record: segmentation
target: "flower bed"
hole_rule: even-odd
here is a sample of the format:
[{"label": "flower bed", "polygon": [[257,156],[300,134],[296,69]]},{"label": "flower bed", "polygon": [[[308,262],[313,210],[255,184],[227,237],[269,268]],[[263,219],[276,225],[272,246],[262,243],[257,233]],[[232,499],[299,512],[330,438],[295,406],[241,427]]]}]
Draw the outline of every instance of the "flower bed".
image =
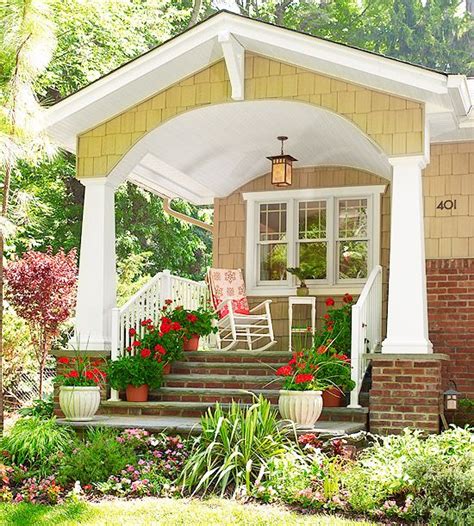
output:
[{"label": "flower bed", "polygon": [[31,417],[20,419],[7,436],[1,438],[0,449],[4,458],[0,461],[0,501],[56,504],[77,497],[95,499],[109,495],[123,498],[214,494],[233,495],[239,498],[290,505],[299,510],[318,510],[356,516],[364,515],[378,521],[400,520],[409,523],[427,523],[450,526],[469,525],[474,513],[474,438],[468,429],[453,428],[441,434],[425,437],[415,431],[407,431],[402,436],[381,438],[363,434],[343,439],[324,440],[313,434],[303,435],[296,441],[291,427],[282,429],[270,404],[261,397],[248,409],[235,404],[227,412],[218,406],[202,418],[203,435],[192,439],[150,433],[140,429],[129,429],[119,432],[102,429],[90,430],[81,441],[68,429],[56,426],[54,421]]}]

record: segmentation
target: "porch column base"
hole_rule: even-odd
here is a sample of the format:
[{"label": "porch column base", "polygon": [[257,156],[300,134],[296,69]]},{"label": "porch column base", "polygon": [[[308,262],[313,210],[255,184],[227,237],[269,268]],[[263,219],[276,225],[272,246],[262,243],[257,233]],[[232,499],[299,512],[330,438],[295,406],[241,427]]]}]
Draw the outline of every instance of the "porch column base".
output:
[{"label": "porch column base", "polygon": [[436,433],[440,431],[440,414],[443,410],[442,379],[442,362],[448,359],[447,355],[436,353],[427,355],[422,353],[401,354],[394,354],[374,355],[372,359],[372,389],[370,390],[369,411],[370,432],[383,435],[400,434],[406,428],[415,428],[431,433]]},{"label": "porch column base", "polygon": [[433,352],[433,348],[432,344],[429,340],[415,341],[417,342],[397,341],[399,342],[386,338],[382,343],[382,354],[430,354]]}]

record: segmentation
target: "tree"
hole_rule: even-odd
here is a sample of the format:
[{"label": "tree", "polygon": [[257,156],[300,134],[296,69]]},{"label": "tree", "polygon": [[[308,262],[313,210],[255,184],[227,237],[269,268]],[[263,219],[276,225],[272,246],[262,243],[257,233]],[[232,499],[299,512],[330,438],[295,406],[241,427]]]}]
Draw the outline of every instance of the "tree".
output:
[{"label": "tree", "polygon": [[54,26],[51,21],[48,0],[2,0],[0,7],[0,18],[2,22],[0,29],[0,92],[0,169],[3,181],[3,189],[0,224],[0,434],[3,430],[3,312],[4,280],[3,275],[5,238],[7,231],[11,180],[14,167],[19,159],[28,159],[33,162],[48,149],[48,143],[40,128],[39,107],[33,87],[34,81],[46,68],[55,45]]},{"label": "tree", "polygon": [[55,338],[59,336],[61,326],[71,317],[76,298],[77,274],[76,253],[74,249],[68,253],[60,252],[53,255],[51,251],[44,253],[33,251],[26,252],[22,258],[9,262],[4,271],[7,282],[6,298],[17,314],[26,321],[28,325],[39,370],[39,396],[42,397],[43,385],[43,374],[47,357]]}]

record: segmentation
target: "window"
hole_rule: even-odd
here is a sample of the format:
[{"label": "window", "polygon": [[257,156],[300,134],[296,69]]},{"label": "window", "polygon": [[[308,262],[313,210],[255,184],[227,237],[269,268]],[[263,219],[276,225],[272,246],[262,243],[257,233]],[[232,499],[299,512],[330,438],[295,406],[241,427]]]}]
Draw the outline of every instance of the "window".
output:
[{"label": "window", "polygon": [[378,264],[380,228],[380,194],[385,190],[385,186],[360,187],[259,192],[244,194],[244,198],[247,202],[247,225],[246,280],[250,294],[266,293],[275,294],[294,293],[296,280],[285,271],[288,266],[300,266],[308,277],[307,282],[310,287],[318,289],[340,287],[348,290],[348,285],[353,285],[352,291],[362,286],[374,265]]}]

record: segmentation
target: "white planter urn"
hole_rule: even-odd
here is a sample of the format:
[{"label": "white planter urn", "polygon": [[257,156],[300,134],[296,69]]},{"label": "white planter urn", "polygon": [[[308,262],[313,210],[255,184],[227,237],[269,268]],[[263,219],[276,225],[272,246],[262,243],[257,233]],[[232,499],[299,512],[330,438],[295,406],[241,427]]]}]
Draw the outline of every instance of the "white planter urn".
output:
[{"label": "white planter urn", "polygon": [[100,403],[100,390],[99,386],[61,386],[59,394],[59,404],[67,420],[72,421],[90,421],[98,410]]},{"label": "white planter urn", "polygon": [[323,408],[322,391],[298,391],[280,390],[279,403],[279,410],[283,419],[290,420],[296,424],[303,427],[312,427],[320,417]]}]

